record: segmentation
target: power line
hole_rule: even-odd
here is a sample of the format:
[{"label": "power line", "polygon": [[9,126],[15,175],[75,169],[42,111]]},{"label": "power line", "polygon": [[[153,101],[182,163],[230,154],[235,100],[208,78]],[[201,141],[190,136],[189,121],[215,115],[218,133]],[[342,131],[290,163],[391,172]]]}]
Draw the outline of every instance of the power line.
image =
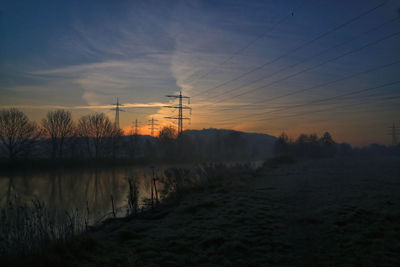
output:
[{"label": "power line", "polygon": [[[325,102],[344,97],[361,93],[378,89],[391,86],[398,84],[400,84],[400,80],[392,82],[391,82],[376,86],[353,91],[341,94],[334,96],[310,101],[306,103],[299,104],[285,107],[280,109],[277,109],[271,112],[267,113],[268,114],[272,114],[281,111],[300,107],[307,106],[317,103]],[[262,113],[264,114],[257,114],[252,116],[263,115],[267,114],[266,113]]]},{"label": "power line", "polygon": [[[399,81],[395,81],[372,87],[370,87],[345,93],[330,97],[326,98],[318,99],[310,101],[305,103],[287,106],[279,109],[274,110],[271,112],[264,112],[256,114],[252,114],[252,117],[269,115],[272,114],[276,113],[279,111],[281,111],[303,107],[307,106],[308,107],[317,103],[322,103],[333,100],[338,98],[342,98],[348,96],[355,95],[361,93],[378,89],[391,86],[398,84],[400,84],[400,79]],[[299,114],[295,114],[293,115],[283,116],[272,118],[266,119],[262,117],[254,120],[257,121],[265,121],[291,117],[295,117]],[[244,118],[248,118],[248,115],[244,116],[242,117]],[[305,115],[310,113],[309,112],[305,112]],[[329,110],[329,107],[328,109],[325,110]],[[237,119],[238,117],[234,118]]]},{"label": "power line", "polygon": [[[279,25],[285,21],[289,18],[293,16],[295,10],[297,10],[301,8],[306,4],[304,3],[303,3],[299,5],[289,13],[288,13],[275,23],[267,30],[263,32],[263,33],[247,43],[242,47],[236,51],[234,53],[224,60],[216,65],[207,72],[196,79],[192,84],[196,84],[199,80],[203,79],[207,76],[212,73],[219,67],[225,64],[230,61],[236,56],[240,54],[256,43],[258,41],[265,37],[267,34],[273,30]],[[201,94],[202,93],[192,96],[195,97]]]},{"label": "power line", "polygon": [[[302,113],[276,117],[267,119],[262,121],[267,121],[274,120],[290,118],[297,118],[303,116],[309,116],[309,112],[302,112]],[[322,109],[314,111],[314,113],[317,113],[322,114],[322,113],[330,110],[335,109],[336,112],[346,112],[346,110],[342,108],[339,110],[336,108],[329,108],[327,109]],[[384,107],[384,109],[383,109],[374,110],[374,113],[376,113],[380,111],[384,111],[386,112],[385,108],[387,108],[388,107]],[[322,118],[324,119],[316,120],[312,120],[312,122],[321,121],[326,121],[326,118]],[[341,107],[345,107],[354,106],[354,104],[349,104],[351,105],[344,105]],[[365,114],[365,110],[359,110],[359,113]],[[354,115],[358,113],[353,111],[352,110],[351,115]],[[367,110],[369,111],[371,110],[369,106]],[[388,101],[394,100],[392,99],[388,99]],[[359,104],[363,104],[365,103],[361,103]],[[400,95],[399,97],[396,98],[400,98]]]},{"label": "power line", "polygon": [[[364,75],[382,69],[393,66],[400,63],[400,59],[395,61],[382,65],[359,72],[346,76],[327,82],[297,90],[271,98],[264,100],[263,100],[251,103],[254,104],[259,104],[263,103],[263,104],[279,99],[300,93],[314,89],[320,88],[340,82],[346,80],[362,75]],[[236,108],[224,108],[226,109],[222,109],[219,111],[231,110]]]},{"label": "power line", "polygon": [[[400,31],[391,34],[379,39],[357,48],[335,57],[322,62],[318,64],[289,75],[282,78],[274,81],[266,85],[261,86],[244,92],[237,95],[232,96],[212,103],[213,104],[219,103],[224,101],[242,96],[246,94],[251,93],[258,90],[263,89],[269,86],[276,84],[280,82],[291,78],[297,76],[301,74],[320,67],[326,64],[334,61],[349,55],[353,54],[373,45],[375,45],[381,42],[394,37],[400,34]],[[260,101],[255,103],[260,103],[266,101],[264,100]]]},{"label": "power line", "polygon": [[[312,111],[315,115],[315,113],[320,113],[329,111],[334,110],[341,112],[345,112],[347,110],[343,109],[347,107],[353,108],[356,106],[367,104],[373,101],[363,101],[365,102],[357,103],[350,103],[338,106],[335,106]],[[296,117],[306,115],[310,115],[310,111],[306,111],[300,113],[292,114],[265,119],[263,118],[258,119],[264,121],[265,121],[281,119],[286,118]],[[374,103],[382,101],[391,101],[400,99],[400,98],[399,94],[398,96],[393,96],[385,98],[375,99],[371,99],[369,100],[374,100]],[[354,111],[352,111],[351,114],[354,114]]]},{"label": "power line", "polygon": [[[339,106],[335,106],[311,111],[314,114],[319,114],[333,110],[337,112],[347,112],[344,108],[348,107],[353,108],[356,106],[367,104],[370,102],[374,101],[375,104],[377,102],[375,101],[382,102],[388,102],[400,99],[400,95],[394,95],[396,96],[391,96],[382,98],[372,99],[368,99],[368,101],[366,101],[359,103],[347,103]],[[276,116],[268,118],[260,118],[255,121],[270,121],[274,120],[274,121],[282,119],[291,118],[297,118],[303,116],[308,116],[310,115],[310,111],[306,111],[298,113],[285,115]],[[356,114],[353,109],[351,113],[352,115]],[[365,110],[361,112],[365,113]],[[367,109],[370,110],[370,108]],[[326,117],[325,120],[326,122]]]},{"label": "power line", "polygon": [[271,64],[274,63],[282,58],[287,56],[307,46],[340,29],[369,14],[381,7],[385,5],[388,1],[385,1],[380,4],[362,13],[343,23],[330,30],[327,31],[308,41],[290,50],[284,54],[279,56],[276,58],[252,69],[237,76],[230,80],[224,82],[218,85],[208,89],[192,97],[194,97],[203,94],[221,87],[229,83],[237,80],[242,78]]},{"label": "power line", "polygon": [[366,34],[370,33],[379,29],[388,24],[398,20],[400,19],[399,17],[395,17],[368,30],[354,37],[343,42],[337,44],[324,50],[313,55],[295,63],[284,67],[266,76],[263,76],[244,85],[240,85],[234,88],[220,94],[214,95],[213,98],[217,98],[224,95],[245,87],[247,87],[251,84],[253,84],[262,80],[264,80],[282,72],[286,70],[297,66],[321,55],[332,49],[342,46],[353,41]]},{"label": "power line", "polygon": [[[381,101],[392,100],[396,100],[400,99],[399,95],[390,96],[386,97],[381,97],[377,98],[376,96],[380,96],[376,94],[372,95],[370,95],[363,97],[366,101],[360,102],[362,103],[358,102],[361,98],[352,97],[344,98],[343,101],[345,101],[350,100],[348,101],[356,100],[356,102],[351,103],[350,107],[351,106],[355,106],[360,104],[373,103],[378,100]],[[329,110],[337,108],[343,106],[337,106],[335,102],[331,104],[335,104],[335,106],[324,109],[325,110]],[[248,115],[244,116],[236,116],[235,119],[247,119]],[[256,115],[254,116],[263,115],[269,112],[270,111],[266,110],[264,112],[259,114],[254,114]],[[291,107],[290,106],[292,105],[287,105],[282,107],[281,108]],[[326,103],[320,103],[321,107],[323,104],[325,108]],[[315,107],[319,107],[316,105],[312,106]],[[306,113],[311,113],[308,110]],[[297,113],[295,114],[300,114],[298,113]],[[313,112],[315,111],[310,111]]]}]

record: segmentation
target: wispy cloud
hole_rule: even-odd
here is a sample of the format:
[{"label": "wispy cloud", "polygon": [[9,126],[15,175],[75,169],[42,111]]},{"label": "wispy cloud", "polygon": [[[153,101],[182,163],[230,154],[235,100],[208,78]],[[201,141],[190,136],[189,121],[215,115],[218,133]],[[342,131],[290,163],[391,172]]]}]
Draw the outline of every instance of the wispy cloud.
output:
[{"label": "wispy cloud", "polygon": [[[286,129],[290,128],[309,129],[326,127],[321,122],[307,123],[304,117],[325,120],[336,109],[340,111],[343,100],[330,104],[326,103],[299,106],[285,110],[284,107],[332,96],[366,86],[387,82],[398,76],[399,69],[386,70],[357,79],[348,80],[281,98],[285,94],[326,82],[375,66],[387,63],[398,55],[399,39],[360,52],[309,72],[300,72],[305,69],[360,45],[364,40],[369,42],[385,32],[370,33],[356,43],[338,47],[333,51],[302,63],[306,59],[323,50],[382,22],[399,12],[398,6],[395,2],[386,4],[387,9],[369,15],[368,21],[362,20],[308,45],[287,56],[282,55],[359,13],[360,5],[351,2],[344,13],[342,7],[333,1],[329,4],[307,4],[273,31],[268,30],[271,25],[298,5],[302,1],[215,1],[121,1],[111,4],[101,2],[95,6],[83,3],[79,5],[62,4],[66,9],[54,10],[46,6],[46,10],[57,11],[44,13],[26,12],[25,18],[16,18],[12,12],[5,16],[9,40],[0,43],[0,48],[6,48],[0,56],[0,104],[2,108],[20,107],[36,120],[43,116],[47,110],[62,109],[72,110],[76,118],[93,111],[104,112],[113,118],[116,113],[111,110],[118,96],[126,111],[120,118],[122,127],[128,127],[136,118],[144,122],[153,117],[163,125],[177,123],[164,117],[176,117],[177,109],[169,109],[163,106],[177,104],[164,96],[168,94],[175,94],[182,90],[185,95],[196,96],[191,100],[193,128],[220,127],[244,130]],[[349,116],[341,117],[332,115],[329,120],[336,121],[347,120]],[[380,114],[381,121],[395,120],[395,115],[385,116]],[[398,24],[387,25],[386,31],[395,32]],[[256,71],[251,70],[270,61],[274,62]],[[350,105],[345,111],[354,115],[354,106]],[[376,113],[365,111],[365,121]],[[353,103],[359,103],[364,96],[358,94]],[[371,111],[376,105],[376,99],[368,103]],[[68,19],[56,19],[48,14],[57,14]],[[394,87],[379,92],[397,93]],[[397,107],[386,105],[387,110],[399,111]],[[326,112],[316,112],[323,107],[332,108]],[[25,27],[23,22],[31,22],[33,27]],[[239,50],[257,38],[247,49]],[[350,127],[362,130],[356,123]],[[284,68],[297,62],[301,62],[293,67]],[[25,42],[30,44],[30,50],[26,49]],[[277,115],[276,120],[271,120],[273,113]],[[294,115],[308,114],[302,118]],[[45,27],[41,24],[45,21],[49,22]],[[297,72],[301,74],[286,78]]]},{"label": "wispy cloud", "polygon": [[[1,107],[6,108],[12,108],[31,109],[35,109],[48,110],[57,109],[78,110],[82,109],[93,110],[110,109],[115,107],[115,105],[80,105],[74,106],[54,105],[4,105]],[[153,102],[149,103],[127,103],[123,104],[122,108],[159,108],[163,107],[167,104],[165,103]]]},{"label": "wispy cloud", "polygon": [[156,87],[171,85],[171,77],[168,70],[169,62],[169,55],[150,55],[144,58],[126,61],[107,61],[103,62],[77,65],[32,72],[30,75],[35,75],[43,79],[47,79],[52,82],[57,81],[62,84],[68,81],[73,84],[82,91],[81,96],[89,105],[100,104],[109,102],[110,97],[118,96],[126,98],[128,94],[134,93],[136,97],[140,94],[147,97],[146,89],[151,88],[159,89]]}]

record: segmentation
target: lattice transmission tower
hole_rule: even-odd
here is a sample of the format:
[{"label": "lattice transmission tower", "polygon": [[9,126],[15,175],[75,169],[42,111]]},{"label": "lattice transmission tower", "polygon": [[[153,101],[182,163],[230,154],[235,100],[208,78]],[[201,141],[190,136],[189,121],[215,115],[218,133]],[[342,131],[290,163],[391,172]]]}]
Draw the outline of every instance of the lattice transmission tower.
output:
[{"label": "lattice transmission tower", "polygon": [[111,110],[115,110],[116,111],[115,116],[115,122],[114,122],[116,127],[119,128],[119,112],[124,112],[124,110],[123,110],[119,107],[124,105],[122,104],[121,103],[120,105],[119,100],[117,96],[117,103],[112,105],[115,105],[116,107],[111,109]]},{"label": "lattice transmission tower", "polygon": [[140,122],[136,119],[134,122],[135,128],[134,135],[136,135],[136,137],[139,133],[138,129],[139,123]]},{"label": "lattice transmission tower", "polygon": [[188,104],[190,104],[190,97],[182,95],[182,92],[180,91],[179,95],[166,95],[166,97],[173,98],[175,98],[179,100],[179,102],[177,106],[164,106],[168,108],[178,109],[178,116],[176,117],[164,117],[168,119],[173,119],[178,120],[178,136],[180,136],[182,134],[183,130],[183,120],[190,120],[190,118],[188,117],[184,117],[183,114],[183,110],[190,110],[190,116],[191,114],[192,108],[183,104],[183,99],[188,99]]},{"label": "lattice transmission tower", "polygon": [[395,146],[399,143],[397,141],[397,137],[400,133],[397,130],[397,128],[394,122],[393,124],[390,128],[391,132],[389,133],[392,137],[392,145]]},{"label": "lattice transmission tower", "polygon": [[151,136],[155,137],[154,136],[154,130],[158,128],[154,126],[156,126],[160,125],[154,122],[156,122],[159,120],[155,120],[152,116],[152,118],[153,119],[149,120],[149,127],[150,125],[149,129],[151,130]]}]

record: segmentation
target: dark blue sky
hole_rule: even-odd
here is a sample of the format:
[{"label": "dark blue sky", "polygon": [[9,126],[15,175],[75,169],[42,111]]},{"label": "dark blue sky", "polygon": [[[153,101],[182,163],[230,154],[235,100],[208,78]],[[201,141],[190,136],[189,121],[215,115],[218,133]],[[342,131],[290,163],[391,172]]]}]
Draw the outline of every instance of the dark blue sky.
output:
[{"label": "dark blue sky", "polygon": [[387,128],[394,121],[400,125],[399,104],[400,56],[400,1],[293,1],[1,1],[0,9],[0,106],[5,107],[14,106],[22,108],[36,121],[49,109],[61,107],[71,109],[75,117],[94,111],[103,111],[113,117],[110,106],[117,96],[125,103],[127,112],[121,115],[121,124],[127,128],[135,118],[145,121],[152,116],[160,119],[172,113],[161,107],[169,102],[163,95],[175,93],[182,89],[185,94],[192,96],[193,114],[191,128],[216,127],[277,134],[284,130],[293,135],[302,132],[321,132],[328,130],[340,140],[358,144],[373,142],[389,143]]}]

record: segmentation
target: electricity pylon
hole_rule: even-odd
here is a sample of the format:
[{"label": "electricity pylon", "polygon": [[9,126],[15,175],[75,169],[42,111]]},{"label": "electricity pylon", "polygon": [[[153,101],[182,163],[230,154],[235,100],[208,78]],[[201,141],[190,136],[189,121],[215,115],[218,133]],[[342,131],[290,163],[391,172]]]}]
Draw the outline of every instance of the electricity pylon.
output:
[{"label": "electricity pylon", "polygon": [[397,132],[397,129],[394,122],[393,125],[390,127],[391,131],[390,135],[392,136],[392,145],[395,146],[397,145],[397,135],[399,135],[400,133]]},{"label": "electricity pylon", "polygon": [[138,123],[139,123],[137,119],[135,121],[135,134],[137,137],[138,133]]},{"label": "electricity pylon", "polygon": [[117,103],[112,105],[115,105],[116,107],[111,109],[111,110],[115,110],[116,111],[115,118],[115,125],[118,129],[119,127],[119,112],[124,112],[124,110],[123,110],[119,107],[124,105],[122,104],[121,103],[120,105],[119,100],[117,96]]},{"label": "electricity pylon", "polygon": [[182,134],[183,130],[183,120],[188,120],[191,118],[187,117],[183,117],[183,110],[186,109],[190,110],[190,116],[192,108],[183,105],[181,100],[185,98],[188,99],[188,104],[190,104],[190,97],[186,96],[183,96],[181,90],[179,94],[180,95],[166,95],[166,97],[175,98],[179,99],[179,102],[178,106],[166,106],[164,107],[178,109],[178,117],[166,117],[164,118],[170,119],[174,119],[178,120],[178,136],[180,136]]},{"label": "electricity pylon", "polygon": [[154,130],[157,128],[153,127],[160,124],[153,123],[159,120],[155,120],[152,116],[152,119],[148,121],[152,124],[148,124],[152,126],[149,127],[151,131],[151,136],[155,137],[154,136]]}]

